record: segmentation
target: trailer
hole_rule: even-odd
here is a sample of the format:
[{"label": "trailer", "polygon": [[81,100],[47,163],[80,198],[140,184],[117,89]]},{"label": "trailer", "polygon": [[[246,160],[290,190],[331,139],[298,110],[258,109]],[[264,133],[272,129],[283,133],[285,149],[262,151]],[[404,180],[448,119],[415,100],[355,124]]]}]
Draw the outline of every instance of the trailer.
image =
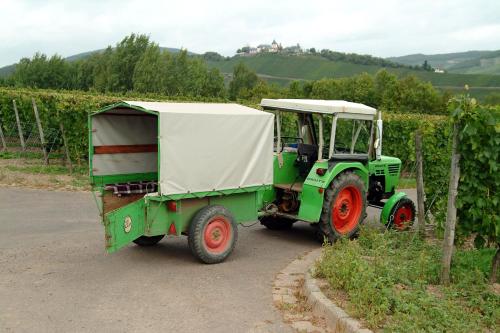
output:
[{"label": "trailer", "polygon": [[[382,135],[382,121],[376,110],[361,104],[339,101],[265,99],[260,103],[264,111],[235,104],[205,103],[181,103],[125,101],[111,105],[89,115],[89,148],[90,182],[99,199],[107,252],[114,252],[132,242],[140,246],[153,246],[166,235],[186,235],[192,254],[204,263],[218,263],[227,258],[234,248],[238,235],[238,224],[257,220],[270,229],[289,228],[298,220],[307,222],[316,227],[319,238],[332,242],[341,237],[353,237],[364,219],[367,205],[381,208],[381,221],[388,226],[403,230],[411,225],[415,215],[414,205],[403,192],[395,193],[400,174],[401,160],[381,155]],[[283,126],[284,121],[296,127],[292,130]]]},{"label": "trailer", "polygon": [[224,260],[234,248],[237,238],[237,224],[257,220],[264,190],[272,186],[273,144],[273,114],[234,104],[182,103],[169,103],[126,101],[112,105],[89,115],[89,142],[90,180],[94,189],[99,192],[107,252],[113,252],[132,242],[142,246],[154,245],[166,235],[187,235],[192,253],[203,262],[214,263]]}]

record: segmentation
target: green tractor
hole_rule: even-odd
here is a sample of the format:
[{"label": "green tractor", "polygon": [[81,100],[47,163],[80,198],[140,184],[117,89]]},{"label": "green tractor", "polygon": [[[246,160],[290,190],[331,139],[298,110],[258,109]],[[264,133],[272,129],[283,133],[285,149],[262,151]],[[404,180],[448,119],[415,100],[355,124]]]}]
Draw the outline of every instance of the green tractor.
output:
[{"label": "green tractor", "polygon": [[262,108],[276,113],[275,149],[273,188],[264,193],[264,205],[259,217],[261,223],[270,229],[290,228],[295,221],[306,221],[317,227],[318,236],[332,242],[342,237],[353,237],[366,217],[366,207],[371,206],[381,209],[380,221],[387,226],[402,230],[408,228],[415,218],[415,205],[403,192],[396,192],[401,170],[401,161],[397,158],[382,155],[382,126],[381,113],[370,107],[361,104],[341,101],[276,99],[262,99],[261,104]]},{"label": "green tractor", "polygon": [[381,156],[382,122],[375,109],[359,104],[342,101],[295,100],[276,100],[264,99],[261,104],[263,111],[235,104],[195,103],[172,103],[125,101],[108,106],[89,115],[89,149],[90,181],[98,202],[105,231],[106,250],[111,253],[133,242],[139,246],[154,246],[166,235],[187,236],[189,247],[194,256],[204,263],[217,263],[226,259],[234,248],[238,237],[238,224],[257,220],[270,229],[290,228],[295,221],[305,221],[317,227],[318,235],[332,242],[339,238],[354,236],[365,218],[367,205],[381,208],[381,222],[390,227],[406,229],[416,217],[414,205],[403,192],[395,193],[400,174],[401,162],[398,158]]}]

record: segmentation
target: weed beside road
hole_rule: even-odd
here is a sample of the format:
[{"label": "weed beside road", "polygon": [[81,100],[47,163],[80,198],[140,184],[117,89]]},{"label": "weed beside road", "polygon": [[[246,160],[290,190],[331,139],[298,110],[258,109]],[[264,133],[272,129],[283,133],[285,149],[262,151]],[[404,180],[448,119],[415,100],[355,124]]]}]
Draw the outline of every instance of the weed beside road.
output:
[{"label": "weed beside road", "polygon": [[332,246],[326,246],[316,270],[317,277],[326,279],[330,287],[325,293],[352,315],[361,319],[368,327],[387,331],[410,332],[424,331],[443,332],[492,332],[500,326],[500,297],[497,285],[487,285],[487,278],[494,249],[471,250],[457,249],[452,270],[452,284],[447,287],[439,285],[441,250],[440,246],[421,239],[411,232],[398,233],[391,231],[383,233],[365,227],[356,241],[341,240]]}]

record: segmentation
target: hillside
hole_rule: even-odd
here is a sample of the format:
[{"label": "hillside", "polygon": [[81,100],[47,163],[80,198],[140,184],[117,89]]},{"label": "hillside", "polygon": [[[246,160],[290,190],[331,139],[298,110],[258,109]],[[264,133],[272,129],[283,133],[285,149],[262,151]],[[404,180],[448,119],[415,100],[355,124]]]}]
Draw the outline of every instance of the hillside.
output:
[{"label": "hillside", "polygon": [[475,74],[491,74],[500,75],[500,50],[495,51],[471,51],[455,53],[439,54],[430,55],[428,54],[415,54],[397,57],[391,57],[386,59],[388,60],[406,65],[422,65],[426,59],[433,68],[440,68],[452,73]]},{"label": "hillside", "polygon": [[[364,65],[343,62],[331,61],[318,56],[305,55],[301,56],[290,56],[271,54],[263,54],[258,56],[246,57],[234,57],[227,60],[215,61],[207,61],[209,66],[217,68],[228,76],[232,73],[233,68],[237,63],[242,62],[257,73],[261,78],[280,85],[284,85],[294,80],[315,80],[325,78],[332,78],[347,77],[365,72],[373,75],[382,68],[378,66]],[[387,68],[387,70],[401,77],[408,75],[414,75],[424,80],[429,81],[438,88],[455,92],[461,91],[466,84],[471,87],[471,95],[480,99],[493,92],[500,92],[500,75],[468,74],[445,73],[445,74],[401,68]]]}]

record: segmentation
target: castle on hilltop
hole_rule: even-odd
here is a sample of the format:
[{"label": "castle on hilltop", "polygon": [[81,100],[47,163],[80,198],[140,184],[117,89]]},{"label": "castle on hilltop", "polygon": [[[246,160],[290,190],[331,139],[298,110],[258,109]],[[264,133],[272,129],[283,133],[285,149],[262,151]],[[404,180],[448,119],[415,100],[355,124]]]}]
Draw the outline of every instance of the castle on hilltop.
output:
[{"label": "castle on hilltop", "polygon": [[283,47],[282,44],[277,42],[274,38],[272,44],[261,44],[256,47],[253,47],[249,45],[245,46],[241,48],[236,51],[236,55],[245,56],[250,56],[263,53],[273,53],[296,54],[300,54],[304,52],[298,43],[294,46]]}]

